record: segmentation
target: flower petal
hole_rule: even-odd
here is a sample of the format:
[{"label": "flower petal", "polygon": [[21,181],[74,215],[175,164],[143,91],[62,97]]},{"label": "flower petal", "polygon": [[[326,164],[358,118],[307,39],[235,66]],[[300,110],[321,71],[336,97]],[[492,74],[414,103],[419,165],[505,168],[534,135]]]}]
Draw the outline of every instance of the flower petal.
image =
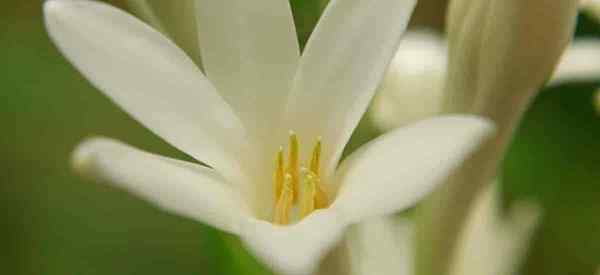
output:
[{"label": "flower petal", "polygon": [[433,32],[421,30],[422,31],[409,31],[405,34],[382,82],[379,86],[369,110],[369,114],[372,121],[380,130],[387,131],[427,118],[432,117],[442,112],[443,91],[447,62],[447,46],[441,35]]},{"label": "flower petal", "polygon": [[450,274],[455,275],[498,275],[515,274],[518,270],[518,265],[525,255],[530,240],[539,222],[541,215],[541,208],[536,203],[521,201],[514,205],[508,215],[502,214],[501,197],[498,184],[489,184],[480,194],[475,203],[461,234],[458,244],[453,255],[453,262]]},{"label": "flower petal", "polygon": [[333,0],[326,9],[309,40],[303,53],[288,104],[287,117],[291,126],[299,135],[300,140],[313,140],[318,136],[322,136],[324,147],[323,158],[325,177],[331,176],[344,147],[371,99],[393,56],[410,17],[416,1],[412,0],[382,0],[374,1],[352,0]]},{"label": "flower petal", "polygon": [[303,275],[312,274],[318,266],[319,262],[332,247],[339,241],[346,226],[345,220],[334,211],[330,209],[324,209],[313,213],[296,224],[288,226],[278,226],[264,221],[249,219],[243,227],[241,236],[247,246],[264,262],[275,271],[287,275]]},{"label": "flower petal", "polygon": [[156,29],[164,33],[166,33],[165,29],[159,17],[153,8],[150,4],[148,0],[127,0],[128,5],[133,13]]},{"label": "flower petal", "polygon": [[388,133],[360,148],[348,157],[341,165],[337,175],[337,181],[341,186],[337,198],[332,207],[337,208],[347,216],[351,222],[357,222],[365,218],[393,213],[414,204],[448,176],[471,153],[477,148],[483,140],[493,133],[493,128],[490,122],[484,119],[472,116],[460,116],[456,115],[430,119]]},{"label": "flower petal", "polygon": [[237,159],[244,135],[244,130],[239,120],[228,105],[217,93],[214,88],[203,76],[201,72],[183,52],[158,32],[129,14],[101,2],[82,0],[51,0],[44,3],[46,25],[50,35],[63,53],[91,82],[135,118],[151,130],[179,149],[214,167],[220,172],[228,176],[239,174]]},{"label": "flower petal", "polygon": [[592,60],[600,60],[600,39],[577,39],[568,47],[561,59],[559,64],[554,73],[551,84],[557,84],[572,81],[590,81],[600,79],[600,62],[589,62]]},{"label": "flower petal", "polygon": [[272,136],[273,123],[279,122],[284,105],[299,58],[299,48],[289,1],[281,0],[263,0],[259,1],[237,0],[196,0],[198,29],[202,38],[201,48],[205,72],[226,100],[232,105],[244,122],[249,124],[248,129],[262,129],[260,139]]},{"label": "flower petal", "polygon": [[180,47],[195,61],[197,65],[201,65],[199,42],[196,20],[196,15],[194,7],[196,0],[179,0],[175,1],[149,0],[128,0],[127,2],[131,8],[134,14],[143,19],[155,28],[168,36]]},{"label": "flower petal", "polygon": [[214,170],[195,164],[167,158],[141,151],[116,141],[105,138],[92,138],[79,145],[73,154],[73,162],[74,168],[85,176],[108,183],[128,191],[156,205],[163,210],[201,222],[231,233],[238,233],[241,217],[245,210],[241,204],[238,196],[231,188]]},{"label": "flower petal", "polygon": [[349,251],[351,270],[351,275],[368,275],[372,274],[391,275],[407,275],[414,274],[412,270],[413,252],[413,235],[414,228],[413,224],[410,220],[401,218],[394,216],[386,216],[368,220],[355,225],[349,232],[347,240]]}]

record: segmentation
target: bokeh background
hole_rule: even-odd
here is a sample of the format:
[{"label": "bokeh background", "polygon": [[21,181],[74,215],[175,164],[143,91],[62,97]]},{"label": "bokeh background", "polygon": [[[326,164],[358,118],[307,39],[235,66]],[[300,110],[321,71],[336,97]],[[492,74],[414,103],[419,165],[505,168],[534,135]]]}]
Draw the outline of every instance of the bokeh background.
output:
[{"label": "bokeh background", "polygon": [[[184,157],[130,118],[92,87],[63,59],[49,40],[43,26],[41,9],[42,1],[26,0],[3,0],[0,7],[0,274],[95,275],[118,274],[270,274],[242,248],[237,239],[206,226],[166,214],[118,190],[78,178],[70,169],[69,158],[72,148],[85,137],[96,135],[110,136],[148,150],[176,157]],[[569,84],[542,91],[526,115],[504,164],[504,191],[507,203],[515,199],[534,198],[543,204],[545,214],[527,259],[522,268],[522,274],[559,274],[590,275],[600,263],[600,115],[594,109],[592,102],[594,87],[600,87],[600,75],[596,82]],[[308,0],[292,0],[300,41],[305,41],[322,9],[324,1]],[[443,28],[444,1],[422,0],[412,25]],[[580,15],[576,36],[594,36],[600,40],[600,25],[585,15]],[[377,135],[366,119],[355,135],[353,145],[361,143]]]}]

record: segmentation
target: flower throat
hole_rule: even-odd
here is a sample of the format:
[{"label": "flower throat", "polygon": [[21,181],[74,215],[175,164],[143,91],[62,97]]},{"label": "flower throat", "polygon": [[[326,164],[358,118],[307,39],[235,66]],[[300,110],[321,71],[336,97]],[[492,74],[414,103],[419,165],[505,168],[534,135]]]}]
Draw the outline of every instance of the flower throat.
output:
[{"label": "flower throat", "polygon": [[291,132],[289,136],[288,153],[287,164],[284,159],[283,146],[277,151],[276,166],[274,174],[275,198],[275,208],[273,220],[274,224],[287,225],[290,221],[290,213],[294,206],[298,206],[300,211],[300,219],[304,218],[317,209],[327,208],[329,201],[326,194],[322,189],[321,184],[320,164],[321,154],[321,137],[317,138],[317,140],[311,155],[309,167],[304,167],[300,168],[299,159],[299,142],[296,134]]}]

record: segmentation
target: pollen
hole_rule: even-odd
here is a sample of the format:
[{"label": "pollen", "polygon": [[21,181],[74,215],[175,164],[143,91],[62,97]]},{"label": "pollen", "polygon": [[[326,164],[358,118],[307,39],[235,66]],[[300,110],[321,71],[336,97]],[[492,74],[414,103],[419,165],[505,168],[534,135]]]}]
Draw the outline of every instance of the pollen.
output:
[{"label": "pollen", "polygon": [[316,210],[328,207],[329,203],[329,199],[321,186],[321,150],[322,144],[320,136],[316,141],[308,165],[301,167],[299,157],[299,141],[296,133],[290,132],[288,144],[287,157],[287,164],[284,158],[284,150],[281,146],[276,155],[276,162],[274,174],[274,191],[275,201],[273,222],[276,224],[285,225],[289,224],[291,219],[291,213],[295,207],[299,210],[299,218],[301,219],[309,215]]}]

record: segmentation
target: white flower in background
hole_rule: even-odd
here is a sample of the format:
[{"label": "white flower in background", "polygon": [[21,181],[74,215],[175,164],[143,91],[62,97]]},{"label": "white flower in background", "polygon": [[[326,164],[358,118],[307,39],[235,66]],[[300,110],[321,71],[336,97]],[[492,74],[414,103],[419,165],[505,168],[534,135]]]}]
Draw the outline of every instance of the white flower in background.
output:
[{"label": "white flower in background", "polygon": [[523,259],[531,238],[540,219],[540,208],[536,205],[529,202],[515,202],[507,213],[503,213],[499,188],[498,184],[490,184],[479,194],[468,216],[456,248],[456,252],[452,254],[453,260],[450,275],[511,275],[518,271],[519,265]]},{"label": "white flower in background", "polygon": [[581,5],[584,11],[587,12],[597,20],[600,22],[600,0],[581,0]]},{"label": "white flower in background", "polygon": [[80,145],[74,155],[74,167],[82,173],[125,189],[169,211],[210,225],[241,237],[249,249],[276,271],[288,274],[307,274],[314,271],[320,259],[339,239],[347,226],[371,217],[393,213],[413,204],[447,176],[493,129],[487,121],[471,116],[448,116],[422,122],[387,134],[360,148],[338,166],[343,149],[364,111],[394,52],[416,1],[381,0],[376,2],[356,0],[334,0],[329,4],[300,58],[291,12],[288,1],[197,0],[196,8],[205,76],[188,56],[163,35],[131,15],[103,3],[84,0],[49,0],[44,6],[47,29],[59,49],[92,83],[132,116],[169,143],[212,168],[147,153],[106,138],[91,139]]},{"label": "white flower in background", "polygon": [[[443,112],[444,92],[444,83],[447,71],[447,46],[442,36],[428,31],[418,30],[409,32],[403,36],[396,54],[383,81],[379,87],[369,111],[369,117],[378,129],[388,131],[417,121],[435,116]],[[552,77],[547,85],[555,85],[579,81],[588,81],[600,78],[600,62],[593,62],[593,60],[600,60],[600,39],[576,39],[567,49],[563,55]]]},{"label": "white flower in background", "polygon": [[350,275],[369,275],[373,274],[384,275],[409,275],[414,274],[413,268],[414,244],[413,223],[409,219],[392,216],[385,216],[371,219],[356,225],[351,228],[346,239],[349,255],[349,260]]},{"label": "white flower in background", "polygon": [[409,31],[403,36],[398,49],[389,67],[384,79],[380,85],[369,110],[370,118],[379,129],[387,131],[422,119],[431,117],[441,112],[443,100],[443,88],[447,62],[447,47],[442,37],[434,32],[421,30],[423,31]]},{"label": "white flower in background", "polygon": [[578,0],[547,1],[543,0],[505,0],[501,1],[485,0],[452,0],[450,4],[448,13],[448,68],[444,94],[443,113],[469,113],[484,116],[493,120],[499,128],[497,134],[479,149],[442,185],[420,206],[417,222],[417,260],[416,270],[418,274],[429,275],[447,274],[449,266],[448,256],[458,243],[457,239],[471,205],[479,191],[497,177],[497,169],[503,158],[505,151],[524,112],[533,98],[551,77],[565,49],[570,45],[575,27],[579,4]]},{"label": "white flower in background", "polygon": [[[490,184],[479,194],[468,216],[454,253],[446,256],[452,259],[450,275],[512,275],[517,271],[540,219],[540,207],[530,202],[522,201],[514,203],[508,212],[503,213],[498,184]],[[407,275],[414,274],[414,225],[410,219],[393,216],[387,216],[368,220],[352,227],[346,240],[350,258],[350,275],[368,275],[372,274],[387,275]]]}]

